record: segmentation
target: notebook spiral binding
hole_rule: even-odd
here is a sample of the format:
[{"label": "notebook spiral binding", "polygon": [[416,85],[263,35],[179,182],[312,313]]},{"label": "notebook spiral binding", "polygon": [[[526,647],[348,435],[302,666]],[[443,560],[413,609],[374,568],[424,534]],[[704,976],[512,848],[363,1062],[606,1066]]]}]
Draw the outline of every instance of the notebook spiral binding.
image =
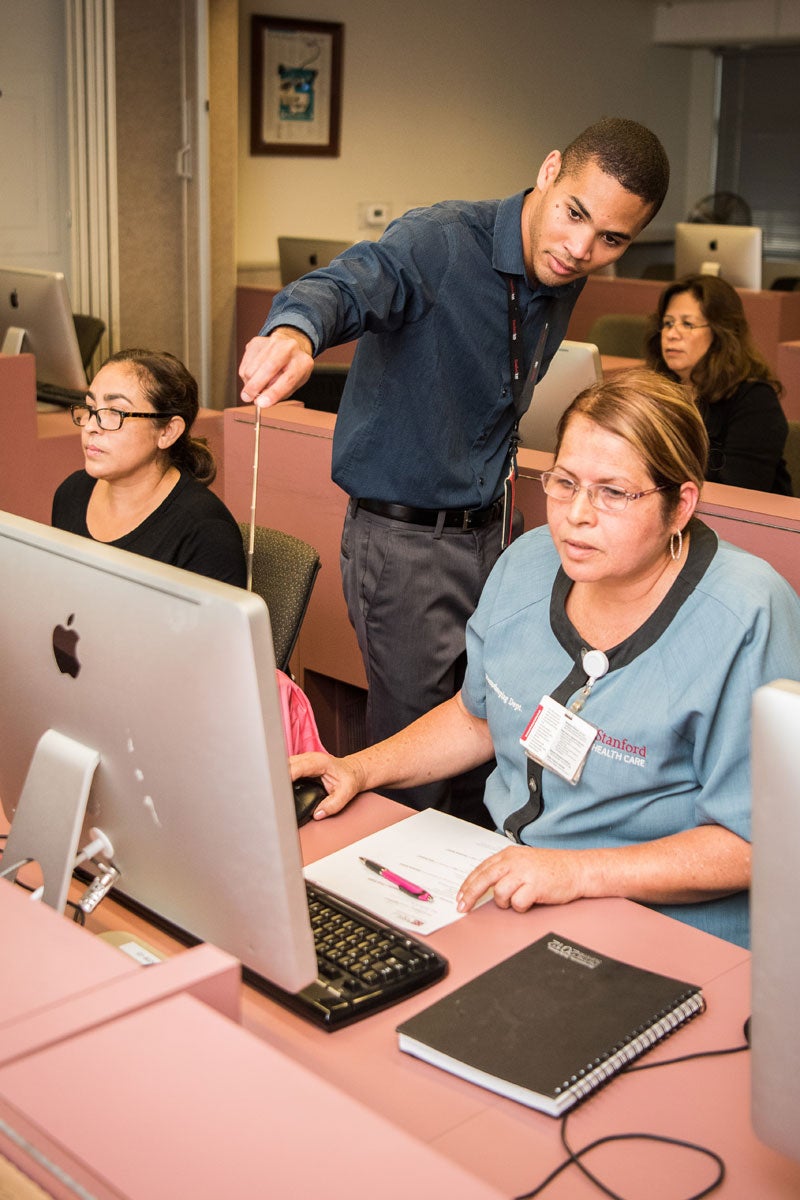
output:
[{"label": "notebook spiral binding", "polygon": [[655,1044],[705,1009],[705,1000],[699,992],[687,993],[683,1001],[670,1011],[658,1014],[649,1026],[640,1028],[630,1040],[613,1048],[604,1060],[587,1066],[584,1073],[563,1082],[561,1086],[555,1089],[556,1094],[569,1096],[573,1106],[602,1085]]}]

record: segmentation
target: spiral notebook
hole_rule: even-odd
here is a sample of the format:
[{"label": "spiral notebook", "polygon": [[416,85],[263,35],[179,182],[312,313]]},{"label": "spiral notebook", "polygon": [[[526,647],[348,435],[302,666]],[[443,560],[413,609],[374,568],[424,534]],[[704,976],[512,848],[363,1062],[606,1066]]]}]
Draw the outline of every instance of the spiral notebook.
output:
[{"label": "spiral notebook", "polygon": [[397,1028],[400,1049],[480,1086],[557,1117],[585,1098],[644,1052],[703,1010],[704,1000],[698,987],[598,953],[551,932],[412,1017]]}]

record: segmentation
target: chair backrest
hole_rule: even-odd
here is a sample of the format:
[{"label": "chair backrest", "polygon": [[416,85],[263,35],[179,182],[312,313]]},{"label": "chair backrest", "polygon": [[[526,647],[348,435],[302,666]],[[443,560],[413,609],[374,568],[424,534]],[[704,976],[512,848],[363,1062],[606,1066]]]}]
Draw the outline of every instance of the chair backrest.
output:
[{"label": "chair backrest", "polygon": [[648,319],[644,314],[614,314],[602,314],[592,324],[586,336],[586,341],[594,343],[602,354],[642,359],[645,353],[644,345]]},{"label": "chair backrest", "polygon": [[646,265],[642,271],[641,278],[645,279],[665,281],[672,281],[675,277],[675,271],[674,262],[654,262]]},{"label": "chair backrest", "polygon": [[783,456],[790,474],[794,496],[800,497],[800,421],[789,420],[788,424],[789,428]]},{"label": "chair backrest", "polygon": [[770,290],[789,291],[800,290],[800,277],[791,275],[786,276],[780,276],[774,279],[770,286]]},{"label": "chair backrest", "polygon": [[73,313],[73,319],[82,361],[85,371],[89,370],[92,358],[106,327],[102,319],[87,314]]},{"label": "chair backrest", "polygon": [[[313,546],[289,534],[267,527],[255,526],[252,571],[252,590],[265,600],[269,611],[277,668],[286,671],[300,630],[320,564],[319,554]],[[249,547],[249,523],[239,523],[246,554]]]}]

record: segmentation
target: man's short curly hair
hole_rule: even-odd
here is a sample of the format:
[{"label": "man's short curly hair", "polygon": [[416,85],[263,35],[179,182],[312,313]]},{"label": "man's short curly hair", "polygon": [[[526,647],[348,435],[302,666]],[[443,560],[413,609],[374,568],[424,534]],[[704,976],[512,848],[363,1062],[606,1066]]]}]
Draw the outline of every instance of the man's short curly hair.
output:
[{"label": "man's short curly hair", "polygon": [[606,117],[589,126],[563,150],[559,178],[577,173],[590,162],[594,162],[626,190],[639,197],[650,206],[650,220],[658,212],[668,189],[670,170],[668,158],[662,144],[653,132],[638,122],[626,118]]}]

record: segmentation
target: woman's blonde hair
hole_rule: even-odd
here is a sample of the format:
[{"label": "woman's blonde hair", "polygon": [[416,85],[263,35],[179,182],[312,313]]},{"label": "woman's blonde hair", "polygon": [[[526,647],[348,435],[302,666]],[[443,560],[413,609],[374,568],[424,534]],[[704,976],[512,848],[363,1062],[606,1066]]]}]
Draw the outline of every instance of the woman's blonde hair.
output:
[{"label": "woman's blonde hair", "polygon": [[663,493],[665,512],[670,512],[678,503],[678,487],[690,480],[701,490],[705,476],[709,444],[706,429],[695,405],[687,396],[682,386],[644,366],[615,372],[607,379],[581,392],[563,414],[558,427],[556,457],[570,423],[576,415],[583,415],[602,429],[624,439],[641,458],[655,486],[674,485],[674,489]]}]

